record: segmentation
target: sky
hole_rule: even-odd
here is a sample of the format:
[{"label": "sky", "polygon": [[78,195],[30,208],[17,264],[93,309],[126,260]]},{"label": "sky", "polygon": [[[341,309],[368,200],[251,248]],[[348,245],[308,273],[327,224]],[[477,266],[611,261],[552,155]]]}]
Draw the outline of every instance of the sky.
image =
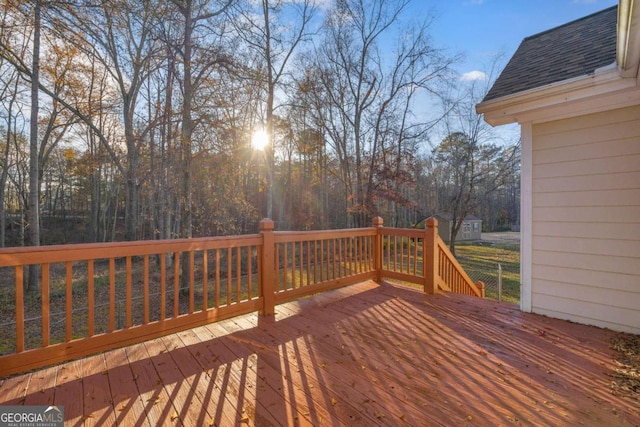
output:
[{"label": "sky", "polygon": [[[493,79],[497,78],[524,38],[540,33],[618,4],[618,0],[413,0],[409,5],[411,19],[432,14],[435,18],[430,27],[430,32],[434,45],[451,55],[462,54],[464,58],[453,65],[461,80],[478,79],[486,80],[486,73],[490,73],[497,56],[502,55],[496,64],[497,68],[494,72]],[[494,128],[493,133],[497,143],[511,144],[519,139],[520,129],[519,124],[510,124]],[[429,112],[429,106],[424,110]]]},{"label": "sky", "polygon": [[[617,4],[618,0],[414,0],[411,5],[413,17],[432,12],[437,17],[431,28],[431,34],[436,45],[446,49],[450,53],[464,53],[465,59],[455,67],[460,74],[470,73],[488,70],[494,57],[500,52],[504,53],[503,67],[524,38],[586,16]],[[469,77],[480,74],[465,74]]]}]

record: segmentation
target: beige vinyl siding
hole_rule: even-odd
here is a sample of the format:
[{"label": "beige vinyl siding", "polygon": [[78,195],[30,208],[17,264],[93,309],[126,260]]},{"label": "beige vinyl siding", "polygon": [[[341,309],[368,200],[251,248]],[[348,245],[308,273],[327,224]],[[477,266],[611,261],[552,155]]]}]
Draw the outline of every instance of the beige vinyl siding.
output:
[{"label": "beige vinyl siding", "polygon": [[636,106],[562,120],[532,125],[532,240],[531,303],[532,311],[584,323],[625,331],[640,333],[640,106]]}]

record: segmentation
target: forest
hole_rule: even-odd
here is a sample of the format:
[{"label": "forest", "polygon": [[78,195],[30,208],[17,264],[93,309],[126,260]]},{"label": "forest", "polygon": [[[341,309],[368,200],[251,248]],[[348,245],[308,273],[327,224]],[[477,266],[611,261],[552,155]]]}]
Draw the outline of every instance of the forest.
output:
[{"label": "forest", "polygon": [[433,43],[429,28],[436,16],[411,16],[409,0],[0,0],[0,247],[148,239],[167,239],[255,233],[260,218],[272,217],[278,230],[304,230],[370,226],[372,217],[381,216],[386,226],[413,227],[436,213],[453,218],[454,233],[468,214],[478,216],[486,231],[506,230],[519,223],[519,141],[505,141],[474,112],[495,75],[488,71],[486,79],[463,81],[454,69],[461,56]]}]

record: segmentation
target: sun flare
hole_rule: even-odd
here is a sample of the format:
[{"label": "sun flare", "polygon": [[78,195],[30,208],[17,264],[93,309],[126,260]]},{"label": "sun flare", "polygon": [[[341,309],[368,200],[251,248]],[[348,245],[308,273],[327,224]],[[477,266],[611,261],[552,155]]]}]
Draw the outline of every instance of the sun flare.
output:
[{"label": "sun flare", "polygon": [[252,137],[251,146],[252,144],[253,149],[258,150],[265,150],[268,144],[268,136],[265,130],[258,130],[256,131],[255,131]]}]

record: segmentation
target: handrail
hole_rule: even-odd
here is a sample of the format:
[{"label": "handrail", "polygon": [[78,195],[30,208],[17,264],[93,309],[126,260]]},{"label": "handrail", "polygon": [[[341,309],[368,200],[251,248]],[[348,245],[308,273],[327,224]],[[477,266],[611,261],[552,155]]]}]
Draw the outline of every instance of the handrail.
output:
[{"label": "handrail", "polygon": [[[44,363],[54,363],[137,342],[257,310],[263,305],[263,298],[259,292],[258,249],[262,243],[261,235],[136,242],[66,245],[0,249],[0,276],[7,285],[13,281],[15,327],[1,326],[2,347],[9,347],[7,340],[12,340],[11,353],[0,357],[0,377],[40,366]],[[30,265],[35,265],[40,289],[37,295],[25,294],[23,287]],[[55,322],[64,327],[53,328]]]},{"label": "handrail", "polygon": [[[260,233],[252,235],[173,240],[48,246],[0,249],[0,279],[4,284],[13,283],[0,297],[13,302],[0,307],[6,319],[13,309],[15,324],[0,324],[0,377],[35,368],[146,340],[241,314],[257,311],[264,315],[274,314],[276,304],[366,280],[397,279],[420,284],[428,294],[444,289],[469,295],[483,296],[483,288],[474,284],[437,235],[437,220],[430,219],[425,230],[383,227],[382,218],[375,218],[373,228],[309,231],[274,231],[273,221],[265,218],[260,224]],[[25,279],[32,265],[37,267],[38,295],[24,292]]]},{"label": "handrail", "polygon": [[433,293],[439,290],[480,297],[484,297],[484,287],[482,282],[474,283],[450,251],[438,234],[437,222],[436,218],[429,218],[426,222],[425,230],[391,228],[379,226],[379,231],[381,238],[381,276],[418,284],[423,286],[425,293]]}]

